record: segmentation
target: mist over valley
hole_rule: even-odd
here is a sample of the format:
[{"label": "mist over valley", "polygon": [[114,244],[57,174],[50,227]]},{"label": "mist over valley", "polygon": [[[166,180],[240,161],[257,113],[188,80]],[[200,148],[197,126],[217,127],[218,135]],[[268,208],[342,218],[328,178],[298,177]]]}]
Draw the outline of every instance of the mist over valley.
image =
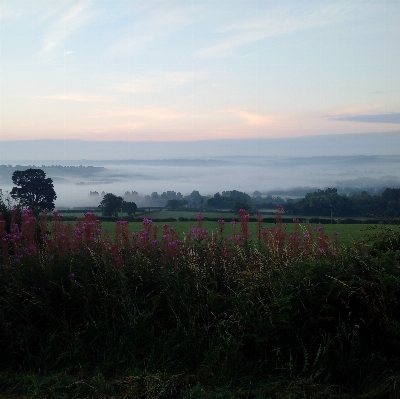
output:
[{"label": "mist over valley", "polygon": [[156,191],[160,196],[163,192],[174,191],[185,196],[196,190],[203,196],[212,195],[218,192],[233,190],[243,191],[251,195],[257,190],[264,195],[280,196],[284,198],[298,198],[313,190],[334,187],[340,192],[350,194],[356,191],[366,190],[372,192],[376,192],[386,187],[398,187],[400,183],[400,156],[358,155],[354,156],[269,157],[265,156],[227,156],[200,158],[180,158],[144,160],[133,159],[117,160],[99,160],[27,161],[16,164],[4,164],[0,166],[0,187],[4,193],[12,189],[12,173],[16,170],[23,170],[30,167],[43,169],[47,176],[53,179],[55,190],[57,194],[56,208],[95,206],[99,205],[101,197],[89,193],[111,193],[122,196],[127,192],[137,192],[136,202],[138,206],[155,205],[147,197]]}]

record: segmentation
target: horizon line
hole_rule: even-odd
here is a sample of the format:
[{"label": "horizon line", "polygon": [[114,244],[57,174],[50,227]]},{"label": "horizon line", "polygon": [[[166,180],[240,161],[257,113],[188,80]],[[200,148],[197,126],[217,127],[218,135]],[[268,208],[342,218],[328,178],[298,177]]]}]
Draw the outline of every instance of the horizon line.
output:
[{"label": "horizon line", "polygon": [[277,140],[287,140],[308,139],[323,138],[342,137],[368,135],[396,135],[400,134],[400,130],[398,131],[370,132],[346,133],[317,134],[297,136],[277,137],[259,137],[225,138],[207,139],[185,140],[99,140],[79,139],[75,138],[71,139],[56,138],[28,139],[16,139],[12,140],[8,139],[0,139],[0,143],[15,142],[31,142],[29,141],[38,142],[53,142],[57,141],[80,142],[115,143],[187,143],[204,142],[227,141],[238,141]]}]

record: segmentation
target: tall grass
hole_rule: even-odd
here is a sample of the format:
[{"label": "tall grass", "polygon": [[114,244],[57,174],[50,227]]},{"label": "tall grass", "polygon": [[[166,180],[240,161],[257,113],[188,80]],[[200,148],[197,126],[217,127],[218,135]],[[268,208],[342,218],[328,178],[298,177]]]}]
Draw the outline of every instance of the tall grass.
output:
[{"label": "tall grass", "polygon": [[[102,233],[101,224],[94,213],[88,213],[73,226],[64,222],[56,212],[49,223],[45,214],[37,221],[28,210],[11,209],[0,222],[1,255],[0,262],[0,359],[2,389],[11,395],[26,394],[39,376],[63,375],[64,385],[58,381],[39,389],[40,395],[52,397],[56,388],[69,397],[128,395],[123,397],[279,397],[309,392],[304,397],[394,397],[399,394],[400,318],[400,252],[397,246],[388,247],[376,238],[372,247],[361,245],[357,248],[340,248],[337,235],[328,238],[321,225],[315,229],[296,221],[293,233],[287,234],[282,220],[282,210],[278,206],[276,227],[265,228],[259,215],[256,235],[251,235],[248,229],[249,215],[242,209],[238,224],[218,220],[216,232],[210,233],[202,226],[202,214],[197,214],[197,223],[184,236],[168,225],[163,225],[161,239],[151,219],[144,219],[142,229],[130,236],[128,222],[116,222],[114,238]],[[77,388],[76,381],[91,381],[93,388]],[[225,229],[231,229],[231,235],[224,237]]]}]

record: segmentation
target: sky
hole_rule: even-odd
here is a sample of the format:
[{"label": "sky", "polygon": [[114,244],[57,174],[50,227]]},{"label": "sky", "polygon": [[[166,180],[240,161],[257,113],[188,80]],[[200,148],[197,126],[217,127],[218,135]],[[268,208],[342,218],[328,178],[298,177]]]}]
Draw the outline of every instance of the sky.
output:
[{"label": "sky", "polygon": [[42,0],[0,0],[0,142],[26,140],[60,140],[170,142],[235,139],[262,139],[361,133],[400,133],[400,1],[396,0],[245,0],[94,0],[90,1]]}]

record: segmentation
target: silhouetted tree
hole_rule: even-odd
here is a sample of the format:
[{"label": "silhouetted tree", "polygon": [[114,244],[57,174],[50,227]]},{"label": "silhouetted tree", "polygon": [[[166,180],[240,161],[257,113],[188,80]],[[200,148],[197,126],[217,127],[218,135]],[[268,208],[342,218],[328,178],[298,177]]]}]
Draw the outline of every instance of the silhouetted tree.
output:
[{"label": "silhouetted tree", "polygon": [[194,190],[190,195],[184,197],[184,198],[188,203],[190,207],[199,207],[201,206],[203,202],[203,198],[200,194],[199,191]]},{"label": "silhouetted tree", "polygon": [[219,209],[228,209],[233,210],[236,212],[242,208],[250,211],[254,207],[253,202],[251,198],[248,194],[235,190],[230,191],[223,191],[221,196],[221,193],[216,193],[213,197],[206,200],[205,205],[206,208]]},{"label": "silhouetted tree", "polygon": [[127,213],[129,216],[133,214],[135,217],[136,209],[137,211],[137,207],[136,203],[127,201],[123,201],[122,204],[122,208],[121,206],[122,211]]},{"label": "silhouetted tree", "polygon": [[24,206],[32,210],[36,216],[39,212],[44,210],[49,211],[53,210],[55,206],[54,202],[57,197],[54,188],[52,178],[46,178],[46,175],[44,171],[40,169],[33,169],[31,168],[23,171],[15,171],[12,176],[12,181],[18,187],[13,187],[10,193],[11,197],[18,200]]},{"label": "silhouetted tree", "polygon": [[100,203],[99,208],[101,208],[103,216],[114,216],[112,215],[118,216],[118,211],[120,213],[123,202],[123,198],[119,196],[117,196],[111,193],[106,193],[108,194],[105,194],[101,202]]},{"label": "silhouetted tree", "polygon": [[293,214],[317,216],[330,216],[332,211],[333,216],[354,216],[360,213],[352,199],[346,196],[339,195],[336,188],[327,188],[327,189],[309,193],[302,199],[295,203],[285,205],[285,212]]},{"label": "silhouetted tree", "polygon": [[184,208],[184,207],[187,203],[187,201],[186,200],[170,199],[169,201],[168,199],[166,206],[164,206],[168,209],[175,210]]}]

